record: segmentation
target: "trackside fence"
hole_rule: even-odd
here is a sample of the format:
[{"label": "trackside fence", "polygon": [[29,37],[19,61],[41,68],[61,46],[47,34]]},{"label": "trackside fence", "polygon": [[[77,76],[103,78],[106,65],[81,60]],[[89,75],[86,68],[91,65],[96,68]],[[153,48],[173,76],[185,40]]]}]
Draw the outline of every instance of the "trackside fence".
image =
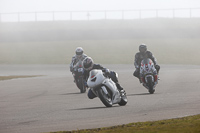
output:
[{"label": "trackside fence", "polygon": [[151,9],[131,10],[110,10],[102,11],[104,10],[94,11],[57,11],[37,12],[24,12],[4,13],[0,13],[0,22],[15,22],[34,21],[62,21],[70,20],[68,21],[79,20],[105,20],[116,19],[120,20],[131,19],[155,18],[199,18],[200,16],[200,8],[178,8],[176,9]]}]

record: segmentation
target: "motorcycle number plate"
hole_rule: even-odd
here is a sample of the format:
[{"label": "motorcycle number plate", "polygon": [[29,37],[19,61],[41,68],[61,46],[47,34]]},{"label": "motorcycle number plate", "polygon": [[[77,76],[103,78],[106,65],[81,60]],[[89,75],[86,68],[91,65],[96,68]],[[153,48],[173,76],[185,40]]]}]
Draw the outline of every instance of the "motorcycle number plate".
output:
[{"label": "motorcycle number plate", "polygon": [[78,71],[78,72],[82,72],[83,70],[83,68],[79,68]]}]

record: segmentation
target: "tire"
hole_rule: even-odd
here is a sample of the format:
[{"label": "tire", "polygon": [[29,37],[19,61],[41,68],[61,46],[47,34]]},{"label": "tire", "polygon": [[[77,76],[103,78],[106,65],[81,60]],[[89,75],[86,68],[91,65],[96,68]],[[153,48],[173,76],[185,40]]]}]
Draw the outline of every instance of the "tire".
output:
[{"label": "tire", "polygon": [[85,93],[86,91],[86,87],[84,81],[82,77],[81,77],[77,80],[79,81],[77,87],[78,85],[79,90],[80,88],[80,93]]},{"label": "tire", "polygon": [[124,96],[122,96],[121,100],[118,104],[121,106],[125,106],[127,103],[128,102],[127,97],[125,94]]},{"label": "tire", "polygon": [[106,93],[101,89],[103,88],[99,88],[98,92],[97,90],[98,94],[98,95],[103,104],[107,107],[112,107],[112,97],[110,96],[112,96],[108,91],[108,94],[104,94]]},{"label": "tire", "polygon": [[156,91],[155,90],[153,87],[154,86],[152,80],[152,78],[150,77],[147,78],[148,84],[147,84],[149,88],[149,93],[152,94]]}]

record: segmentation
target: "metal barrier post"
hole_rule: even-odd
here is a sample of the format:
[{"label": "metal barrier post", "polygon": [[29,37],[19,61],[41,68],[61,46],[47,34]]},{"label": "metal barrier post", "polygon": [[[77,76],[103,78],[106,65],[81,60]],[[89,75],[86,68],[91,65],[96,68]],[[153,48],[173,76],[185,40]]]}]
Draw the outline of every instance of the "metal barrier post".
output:
[{"label": "metal barrier post", "polygon": [[122,9],[122,20],[124,20],[124,11]]},{"label": "metal barrier post", "polygon": [[107,12],[105,10],[105,21],[107,18]]},{"label": "metal barrier post", "polygon": [[173,18],[175,18],[175,9],[172,9],[173,13]]},{"label": "metal barrier post", "polygon": [[54,10],[52,13],[53,21],[55,21],[55,17]]},{"label": "metal barrier post", "polygon": [[156,9],[156,18],[158,18],[158,9]]},{"label": "metal barrier post", "polygon": [[72,20],[72,12],[70,12],[70,20]]},{"label": "metal barrier post", "polygon": [[35,20],[37,23],[37,12],[35,12]]},{"label": "metal barrier post", "polygon": [[18,22],[20,22],[20,13],[18,11]]}]

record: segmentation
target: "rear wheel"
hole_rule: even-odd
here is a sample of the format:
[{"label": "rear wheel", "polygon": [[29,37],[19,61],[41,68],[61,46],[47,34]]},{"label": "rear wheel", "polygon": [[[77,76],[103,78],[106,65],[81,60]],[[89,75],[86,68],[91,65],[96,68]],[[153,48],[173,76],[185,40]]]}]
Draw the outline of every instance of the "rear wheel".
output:
[{"label": "rear wheel", "polygon": [[149,93],[152,94],[155,92],[155,89],[153,88],[154,84],[153,85],[152,78],[150,77],[147,78],[148,84],[147,84],[149,88]]},{"label": "rear wheel", "polygon": [[[106,107],[112,107],[112,99],[111,95],[112,97],[111,93],[110,93],[106,90],[108,92],[106,92],[101,88],[104,87],[103,85],[98,91],[98,95],[100,99]],[[106,88],[107,87],[105,87],[105,88]]]},{"label": "rear wheel", "polygon": [[121,106],[125,106],[127,103],[128,102],[126,94],[122,95],[124,94],[121,95],[121,100],[118,104]]}]

